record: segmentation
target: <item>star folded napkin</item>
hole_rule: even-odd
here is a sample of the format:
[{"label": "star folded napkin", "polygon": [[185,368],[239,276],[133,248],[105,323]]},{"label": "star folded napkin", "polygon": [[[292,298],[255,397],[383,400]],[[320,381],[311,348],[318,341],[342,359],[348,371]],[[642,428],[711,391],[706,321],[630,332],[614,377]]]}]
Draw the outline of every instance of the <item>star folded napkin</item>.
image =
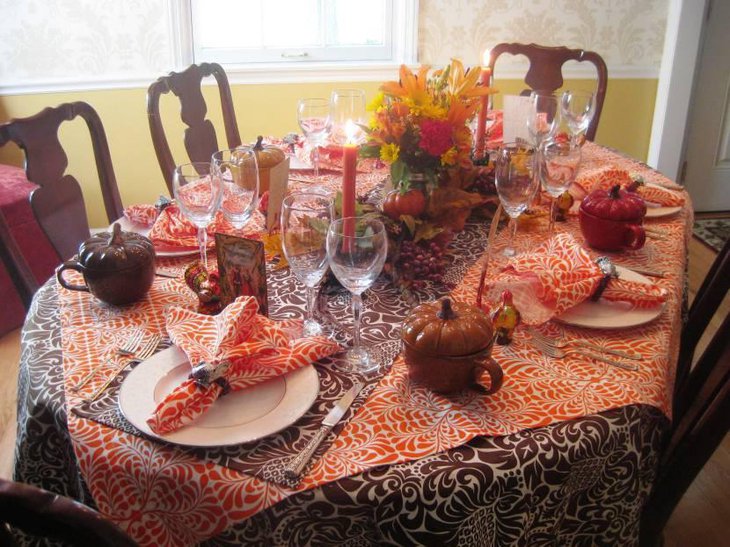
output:
[{"label": "star folded napkin", "polygon": [[[627,171],[613,168],[599,168],[582,173],[575,181],[586,193],[599,189],[607,190],[617,184],[624,189],[635,181]],[[682,193],[666,189],[655,185],[640,183],[634,191],[644,199],[648,206],[667,207],[681,206],[686,202]]]},{"label": "star folded napkin", "polygon": [[564,233],[555,236],[536,247],[533,252],[521,254],[509,261],[503,269],[496,274],[489,284],[487,294],[490,301],[497,302],[503,290],[508,289],[512,292],[514,303],[526,324],[541,324],[592,297],[603,283],[608,281],[601,295],[604,300],[627,302],[639,308],[650,308],[661,304],[666,299],[666,291],[653,283],[645,284],[618,278],[607,279],[602,269],[570,234]]},{"label": "star folded napkin", "polygon": [[161,435],[174,431],[194,421],[230,390],[240,390],[288,373],[339,351],[339,345],[325,337],[291,338],[292,322],[274,321],[257,314],[258,306],[255,298],[244,296],[237,299],[216,316],[203,315],[188,309],[175,307],[167,313],[167,330],[171,340],[185,352],[191,364],[191,376],[164,398],[158,405],[147,423],[154,432]]}]

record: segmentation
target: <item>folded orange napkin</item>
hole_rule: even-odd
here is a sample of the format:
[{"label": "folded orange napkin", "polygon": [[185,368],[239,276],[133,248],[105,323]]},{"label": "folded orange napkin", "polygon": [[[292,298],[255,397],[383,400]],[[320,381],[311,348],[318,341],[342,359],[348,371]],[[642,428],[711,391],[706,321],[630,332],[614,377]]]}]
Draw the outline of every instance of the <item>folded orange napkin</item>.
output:
[{"label": "folded orange napkin", "polygon": [[126,207],[124,210],[124,215],[131,223],[147,227],[152,227],[157,217],[158,211],[154,205],[142,204],[137,204]]},{"label": "folded orange napkin", "polygon": [[[164,208],[156,219],[148,236],[156,246],[171,247],[198,247],[197,235],[198,229],[193,223],[186,219],[177,206],[173,204]],[[214,244],[214,236],[215,232],[230,233],[235,230],[225,219],[220,210],[207,228],[209,246]]]},{"label": "folded orange napkin", "polygon": [[[602,168],[584,172],[576,179],[576,183],[587,193],[591,192],[598,189],[603,189],[607,190],[618,184],[624,189],[635,182],[628,171],[612,168]],[[659,186],[640,183],[634,191],[638,194],[651,206],[671,207],[680,206],[685,203],[685,198],[681,193],[663,188]]]},{"label": "folded orange napkin", "polygon": [[237,299],[216,316],[203,315],[188,309],[175,307],[167,313],[167,330],[171,340],[185,352],[191,364],[192,375],[161,401],[147,422],[153,431],[162,435],[176,430],[190,423],[206,411],[221,396],[231,390],[240,390],[288,373],[337,352],[340,348],[338,344],[324,337],[292,338],[291,327],[301,322],[274,321],[256,313],[259,308],[254,297],[243,296]]},{"label": "folded orange napkin", "polygon": [[540,244],[531,253],[525,253],[514,258],[489,282],[487,293],[489,301],[497,302],[504,289],[512,291],[514,303],[526,324],[540,324],[545,322],[593,296],[602,283],[608,282],[600,297],[610,301],[624,301],[640,308],[650,308],[658,305],[666,299],[666,291],[652,283],[646,284],[629,281],[619,277],[608,280],[602,269],[579,244],[571,234],[561,233]]},{"label": "folded orange napkin", "polygon": [[[328,144],[319,148],[319,167],[324,170],[341,171],[343,167],[343,147],[335,144]],[[367,173],[373,172],[384,167],[383,162],[376,158],[359,158],[357,165],[357,171]],[[313,149],[309,144],[305,143],[295,148],[295,154],[300,161],[308,165],[312,165],[312,155]]]}]

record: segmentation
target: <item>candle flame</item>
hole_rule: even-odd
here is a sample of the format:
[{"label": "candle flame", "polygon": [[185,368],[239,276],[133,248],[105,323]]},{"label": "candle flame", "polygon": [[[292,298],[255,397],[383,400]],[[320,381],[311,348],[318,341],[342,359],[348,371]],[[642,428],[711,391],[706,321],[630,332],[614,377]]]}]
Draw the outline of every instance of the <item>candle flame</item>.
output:
[{"label": "candle flame", "polygon": [[346,144],[356,144],[358,135],[361,129],[349,118],[346,122],[345,126]]},{"label": "candle flame", "polygon": [[486,49],[483,54],[482,58],[483,60],[483,64],[485,67],[489,66],[491,58],[491,53],[490,49]]}]

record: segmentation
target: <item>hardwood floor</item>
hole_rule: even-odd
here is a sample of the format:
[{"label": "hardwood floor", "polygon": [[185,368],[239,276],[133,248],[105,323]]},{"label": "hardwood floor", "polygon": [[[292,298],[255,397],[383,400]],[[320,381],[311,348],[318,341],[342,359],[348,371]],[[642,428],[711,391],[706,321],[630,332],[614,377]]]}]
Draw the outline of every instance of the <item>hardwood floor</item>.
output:
[{"label": "hardwood floor", "polygon": [[[730,436],[726,436],[722,444],[699,475],[681,501],[665,529],[665,547],[713,547],[727,545],[730,532]],[[15,435],[15,394],[20,341],[19,329],[0,338],[0,423],[0,477],[10,478],[12,470],[13,447]],[[689,279],[690,299],[694,296],[714,258],[715,252],[693,237],[689,249]],[[715,330],[730,309],[730,297],[726,296],[713,322]],[[707,343],[700,341],[701,348]]]}]

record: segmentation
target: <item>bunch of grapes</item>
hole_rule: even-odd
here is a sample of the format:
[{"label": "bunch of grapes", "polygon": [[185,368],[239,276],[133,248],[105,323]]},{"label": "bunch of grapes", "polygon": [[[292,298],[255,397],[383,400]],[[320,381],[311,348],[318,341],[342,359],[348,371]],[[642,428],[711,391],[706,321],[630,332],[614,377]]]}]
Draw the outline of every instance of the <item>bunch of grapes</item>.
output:
[{"label": "bunch of grapes", "polygon": [[496,195],[495,176],[494,171],[484,168],[482,168],[474,179],[471,189],[483,195]]},{"label": "bunch of grapes", "polygon": [[399,255],[395,265],[401,280],[407,282],[415,289],[424,287],[428,281],[442,284],[447,261],[445,254],[445,244],[435,240],[422,240],[416,243],[411,240],[406,240],[401,243]]}]

